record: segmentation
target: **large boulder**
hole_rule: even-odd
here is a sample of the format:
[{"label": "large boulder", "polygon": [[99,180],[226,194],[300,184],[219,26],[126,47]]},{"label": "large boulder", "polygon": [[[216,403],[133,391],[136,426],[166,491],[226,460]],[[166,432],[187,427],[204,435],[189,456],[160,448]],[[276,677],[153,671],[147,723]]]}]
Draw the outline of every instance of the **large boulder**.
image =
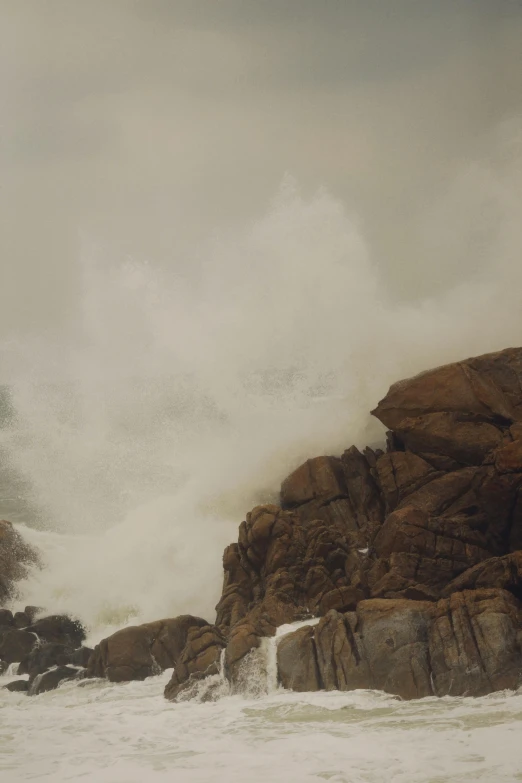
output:
[{"label": "large boulder", "polygon": [[376,471],[384,502],[386,515],[392,512],[404,501],[418,490],[435,479],[442,477],[444,473],[420,457],[410,452],[400,451],[393,451],[381,455],[376,462]]},{"label": "large boulder", "polygon": [[374,549],[377,559],[367,573],[368,585],[372,597],[405,598],[435,600],[440,597],[443,589],[448,583],[471,566],[491,557],[492,552],[488,546],[488,540],[483,531],[474,528],[465,516],[445,517],[432,516],[412,506],[407,506],[391,513],[375,538]]},{"label": "large boulder", "polygon": [[488,354],[436,368],[422,373],[414,377],[394,384],[372,413],[389,428],[399,433],[403,428],[405,421],[438,413],[449,413],[458,415],[455,421],[460,421],[459,416],[471,423],[488,422],[503,429],[515,421],[522,421],[522,348],[512,348],[492,354]]},{"label": "large boulder", "polygon": [[176,665],[185,647],[190,629],[207,626],[207,622],[201,618],[186,615],[171,619],[167,619],[141,625],[124,628],[101,641],[95,648],[88,662],[87,675],[93,677],[104,677],[114,682],[141,680]]},{"label": "large boulder", "polygon": [[456,592],[486,588],[499,588],[509,591],[518,599],[522,601],[522,551],[517,551],[501,557],[491,558],[484,561],[465,571],[447,585],[442,592],[443,597],[447,597]]},{"label": "large boulder", "polygon": [[38,565],[38,556],[35,550],[26,543],[10,522],[3,520],[0,523],[0,604],[12,597],[16,582],[27,575],[29,566]]},{"label": "large boulder", "polygon": [[429,650],[434,694],[438,696],[449,695],[467,695],[480,696],[499,690],[519,688],[522,683],[522,614],[520,602],[505,590],[485,590],[478,589],[454,594],[435,604],[429,639]]},{"label": "large boulder", "polygon": [[517,689],[522,683],[522,615],[520,603],[508,591],[498,590],[463,591],[434,603],[401,599],[391,600],[373,599],[362,601],[354,612],[342,614],[332,610],[314,627],[306,627],[284,637],[278,645],[277,654],[279,680],[284,687],[300,690],[352,690],[362,688],[379,689],[406,699],[450,695],[482,695],[501,689]]}]

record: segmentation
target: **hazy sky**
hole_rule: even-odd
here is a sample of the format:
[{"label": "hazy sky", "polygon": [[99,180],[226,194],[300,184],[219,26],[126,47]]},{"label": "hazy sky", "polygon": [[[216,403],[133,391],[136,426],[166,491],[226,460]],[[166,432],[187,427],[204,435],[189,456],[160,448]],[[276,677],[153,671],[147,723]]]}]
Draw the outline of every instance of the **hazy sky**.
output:
[{"label": "hazy sky", "polygon": [[[101,244],[113,258],[127,254],[163,265],[180,264],[198,240],[262,214],[287,171],[296,177],[306,194],[323,185],[359,214],[375,256],[397,296],[422,296],[440,282],[425,234],[426,218],[455,191],[454,178],[483,159],[496,166],[495,151],[522,113],[522,2],[516,0],[166,0],[0,0],[0,264],[0,334],[45,327],[63,320],[77,296],[77,261],[84,238]],[[445,260],[447,279],[463,274],[459,253]]]}]

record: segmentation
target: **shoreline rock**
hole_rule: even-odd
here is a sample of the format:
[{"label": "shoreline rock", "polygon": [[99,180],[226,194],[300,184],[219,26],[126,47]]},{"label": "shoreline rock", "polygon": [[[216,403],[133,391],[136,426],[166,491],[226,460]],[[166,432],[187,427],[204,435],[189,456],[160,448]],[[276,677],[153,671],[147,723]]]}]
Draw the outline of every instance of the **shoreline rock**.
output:
[{"label": "shoreline rock", "polygon": [[[9,645],[29,645],[31,633],[44,637],[47,644],[26,654],[28,671],[52,684],[60,675],[49,675],[75,662],[66,660],[73,649],[86,666],[85,675],[120,682],[144,678],[174,666],[165,694],[169,700],[188,698],[198,689],[191,686],[218,673],[239,688],[244,661],[280,625],[319,616],[319,623],[282,636],[276,649],[280,684],[298,690],[377,688],[406,699],[435,695],[479,695],[522,686],[522,348],[511,348],[440,367],[394,384],[372,413],[389,429],[386,450],[348,448],[340,457],[323,455],[310,458],[281,482],[280,505],[257,505],[239,526],[238,540],[226,548],[223,557],[224,581],[214,623],[188,615],[126,628],[101,641],[87,661],[80,632],[62,621],[53,636],[54,618],[42,618],[18,630],[25,619],[0,610],[0,660]],[[52,661],[57,668],[40,671]]]}]

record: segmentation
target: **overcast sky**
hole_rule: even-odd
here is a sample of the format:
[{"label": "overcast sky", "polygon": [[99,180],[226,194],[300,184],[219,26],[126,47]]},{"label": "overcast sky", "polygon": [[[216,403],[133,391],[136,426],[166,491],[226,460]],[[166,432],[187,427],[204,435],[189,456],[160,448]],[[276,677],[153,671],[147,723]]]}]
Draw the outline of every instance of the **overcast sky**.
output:
[{"label": "overcast sky", "polygon": [[127,254],[163,265],[180,264],[200,238],[262,215],[287,171],[296,177],[306,194],[323,185],[360,215],[375,258],[398,296],[424,296],[438,281],[429,247],[420,239],[426,216],[447,198],[458,173],[482,160],[495,167],[495,151],[522,112],[522,3],[517,0],[91,0],[0,0],[0,335],[52,325],[64,319],[77,294],[77,260],[86,237],[103,245],[114,258]]}]

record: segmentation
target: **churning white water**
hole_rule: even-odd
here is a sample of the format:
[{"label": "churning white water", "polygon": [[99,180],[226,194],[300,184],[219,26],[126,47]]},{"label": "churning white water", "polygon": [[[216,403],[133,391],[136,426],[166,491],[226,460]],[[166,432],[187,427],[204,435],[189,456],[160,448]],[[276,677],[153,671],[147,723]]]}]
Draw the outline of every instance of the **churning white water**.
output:
[{"label": "churning white water", "polygon": [[[395,379],[443,362],[520,343],[522,265],[516,261],[522,224],[513,171],[491,185],[501,218],[482,249],[482,263],[464,282],[420,303],[392,301],[365,244],[362,229],[341,204],[323,191],[306,200],[288,181],[266,215],[238,236],[212,241],[178,277],[142,263],[109,264],[103,250],[87,247],[82,261],[83,291],[74,326],[67,334],[14,340],[3,346],[2,357],[9,372],[9,412],[0,443],[6,474],[24,487],[24,511],[16,515],[20,532],[41,551],[43,566],[22,582],[13,609],[28,603],[77,616],[85,623],[91,644],[123,625],[189,612],[212,619],[221,588],[221,552],[236,537],[238,525],[251,505],[276,499],[280,480],[304,458],[321,453],[337,453],[350,445],[379,444],[384,433],[367,413]],[[274,641],[264,647],[264,669],[254,662],[245,692],[210,702],[166,703],[161,695],[169,673],[142,683],[115,685],[100,682],[68,683],[54,692],[31,698],[0,689],[0,775],[2,780],[88,780],[127,783],[147,781],[306,781],[428,783],[522,781],[522,695],[500,694],[482,699],[447,699],[405,703],[375,692],[291,694],[276,689]],[[2,512],[7,517],[14,495],[10,489]]]},{"label": "churning white water", "polygon": [[297,694],[279,691],[258,699],[228,695],[216,702],[169,704],[162,699],[162,691],[170,672],[144,682],[113,685],[94,681],[79,685],[68,683],[57,690],[32,698],[0,690],[0,781],[58,781],[83,780],[107,783],[179,782],[184,783],[267,783],[319,783],[326,780],[336,783],[494,783],[522,780],[522,744],[520,738],[522,715],[522,694],[498,694],[478,699],[450,698],[403,702],[377,692]]}]

